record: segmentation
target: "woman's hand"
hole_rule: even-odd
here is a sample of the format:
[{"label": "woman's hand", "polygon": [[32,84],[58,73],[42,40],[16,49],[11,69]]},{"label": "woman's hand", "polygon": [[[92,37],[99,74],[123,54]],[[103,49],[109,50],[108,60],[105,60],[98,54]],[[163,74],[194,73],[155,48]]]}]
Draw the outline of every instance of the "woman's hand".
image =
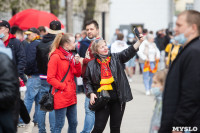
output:
[{"label": "woman's hand", "polygon": [[138,39],[140,42],[141,44],[144,40],[144,38],[142,34],[140,34],[140,38]]},{"label": "woman's hand", "polygon": [[80,57],[79,54],[76,54],[74,58],[75,58],[75,61],[77,65],[79,62]]},{"label": "woman's hand", "polygon": [[96,94],[92,93],[90,95],[90,103],[92,106],[95,102],[95,98],[97,98]]},{"label": "woman's hand", "polygon": [[137,50],[141,44],[144,40],[144,38],[142,34],[140,34],[140,38],[138,38],[136,37],[138,41],[132,46]]},{"label": "woman's hand", "polygon": [[79,61],[82,65],[83,63],[83,59],[85,58],[80,57]]}]

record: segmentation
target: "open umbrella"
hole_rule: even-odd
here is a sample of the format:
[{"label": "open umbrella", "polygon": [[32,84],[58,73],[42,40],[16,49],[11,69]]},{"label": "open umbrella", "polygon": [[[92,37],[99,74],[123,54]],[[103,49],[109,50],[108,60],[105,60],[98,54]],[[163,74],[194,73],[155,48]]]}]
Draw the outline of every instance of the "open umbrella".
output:
[{"label": "open umbrella", "polygon": [[[10,25],[13,26],[19,26],[19,28],[24,29],[28,29],[32,27],[38,28],[40,26],[44,26],[49,27],[50,22],[54,20],[58,20],[59,21],[57,17],[53,14],[45,11],[41,11],[34,9],[28,9],[24,10],[14,15],[9,21]],[[61,24],[61,28],[64,28],[64,26],[65,25]]]}]

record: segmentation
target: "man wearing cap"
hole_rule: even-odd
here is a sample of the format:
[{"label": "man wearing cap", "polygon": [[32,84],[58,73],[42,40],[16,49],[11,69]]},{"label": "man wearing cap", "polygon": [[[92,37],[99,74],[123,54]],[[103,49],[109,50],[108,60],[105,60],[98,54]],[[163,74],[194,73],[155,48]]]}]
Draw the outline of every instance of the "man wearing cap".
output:
[{"label": "man wearing cap", "polygon": [[13,59],[14,62],[17,67],[19,77],[24,80],[25,83],[26,79],[24,76],[24,71],[26,63],[26,58],[25,54],[24,49],[21,43],[17,38],[16,40],[16,37],[10,33],[10,25],[7,21],[3,20],[1,21],[0,22],[0,38],[4,43],[6,47],[10,47],[12,51]]},{"label": "man wearing cap", "polygon": [[[56,35],[57,34],[62,32],[61,29],[61,24],[59,21],[55,20],[51,22],[49,27],[51,28],[49,29],[48,30],[48,34],[43,36],[43,38],[37,47],[37,52],[36,57],[37,61],[37,65],[39,72],[40,76],[41,84],[39,91],[39,100],[41,100],[43,95],[49,91],[50,85],[46,80],[47,78],[47,68],[48,60],[50,49],[51,44],[52,44],[54,39]],[[46,133],[45,125],[45,121],[46,111],[43,111],[39,109],[38,112],[38,121],[39,133]],[[55,112],[53,111],[51,112],[49,112],[49,118],[50,128],[51,132],[53,132],[55,123]]]},{"label": "man wearing cap", "polygon": [[[24,73],[28,76],[27,85],[26,83],[27,90],[25,94],[24,103],[27,109],[28,113],[30,113],[32,106],[32,105],[35,100],[35,111],[33,119],[33,121],[35,124],[38,123],[37,120],[37,116],[39,100],[38,94],[41,83],[40,82],[37,66],[36,57],[36,47],[39,43],[40,42],[39,29],[38,31],[35,27],[29,29],[23,34],[26,34],[28,39],[28,42],[31,42],[25,46],[25,52],[27,61]],[[20,118],[20,122],[18,126],[19,126],[24,123],[22,121]]]}]

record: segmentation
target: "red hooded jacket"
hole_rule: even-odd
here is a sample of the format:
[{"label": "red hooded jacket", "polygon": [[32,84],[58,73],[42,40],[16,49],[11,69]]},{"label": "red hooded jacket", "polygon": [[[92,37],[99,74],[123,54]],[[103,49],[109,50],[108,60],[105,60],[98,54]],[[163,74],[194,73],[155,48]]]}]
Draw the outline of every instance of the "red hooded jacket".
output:
[{"label": "red hooded jacket", "polygon": [[[67,107],[73,105],[77,103],[76,90],[76,85],[74,80],[74,76],[79,77],[81,74],[81,65],[80,63],[76,64],[70,64],[70,63],[59,49],[56,49],[51,55],[48,65],[47,76],[47,82],[53,86],[52,94],[54,95],[54,109],[59,109]],[[69,71],[67,76],[64,81],[65,82],[61,82],[68,69],[69,65],[70,65],[70,70]],[[56,89],[59,91],[55,92],[55,90]]]}]

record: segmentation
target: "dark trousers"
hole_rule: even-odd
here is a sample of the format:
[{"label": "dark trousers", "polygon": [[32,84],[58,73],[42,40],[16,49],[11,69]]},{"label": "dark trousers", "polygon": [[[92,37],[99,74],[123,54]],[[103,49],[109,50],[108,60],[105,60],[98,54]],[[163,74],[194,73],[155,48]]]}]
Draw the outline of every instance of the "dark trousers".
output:
[{"label": "dark trousers", "polygon": [[120,133],[120,129],[123,115],[125,108],[125,104],[119,105],[121,104],[117,101],[115,102],[109,102],[106,107],[99,110],[95,112],[95,123],[94,128],[92,132],[93,133],[102,133],[104,130],[108,120],[108,119],[110,115],[110,133]]},{"label": "dark trousers", "polygon": [[15,122],[14,117],[15,117],[12,111],[11,110],[7,110],[5,111],[0,111],[0,133],[16,133],[17,128],[16,121]]}]

